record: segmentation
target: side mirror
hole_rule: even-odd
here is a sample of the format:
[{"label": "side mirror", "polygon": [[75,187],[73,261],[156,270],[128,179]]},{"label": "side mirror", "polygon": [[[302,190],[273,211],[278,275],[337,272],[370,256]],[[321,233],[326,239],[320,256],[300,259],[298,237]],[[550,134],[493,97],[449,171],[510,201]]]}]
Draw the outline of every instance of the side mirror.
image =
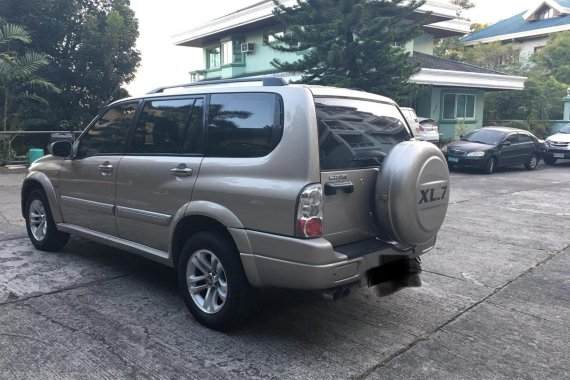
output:
[{"label": "side mirror", "polygon": [[58,141],[53,143],[49,145],[49,150],[53,156],[58,157],[66,158],[70,156],[72,152],[72,145],[70,141]]},{"label": "side mirror", "polygon": [[501,147],[504,146],[510,146],[511,144],[511,142],[509,141],[503,141],[503,143],[502,141],[500,145]]}]

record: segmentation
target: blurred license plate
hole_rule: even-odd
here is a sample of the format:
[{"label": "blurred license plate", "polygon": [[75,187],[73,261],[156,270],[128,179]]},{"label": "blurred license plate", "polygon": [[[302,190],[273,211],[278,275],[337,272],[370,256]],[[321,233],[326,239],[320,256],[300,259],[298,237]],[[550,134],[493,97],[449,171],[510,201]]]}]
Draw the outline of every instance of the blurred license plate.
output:
[{"label": "blurred license plate", "polygon": [[453,162],[455,163],[459,162],[459,159],[457,157],[453,157],[449,156],[448,159],[449,162]]},{"label": "blurred license plate", "polygon": [[556,153],[554,153],[553,156],[555,158],[564,158],[564,154]]}]

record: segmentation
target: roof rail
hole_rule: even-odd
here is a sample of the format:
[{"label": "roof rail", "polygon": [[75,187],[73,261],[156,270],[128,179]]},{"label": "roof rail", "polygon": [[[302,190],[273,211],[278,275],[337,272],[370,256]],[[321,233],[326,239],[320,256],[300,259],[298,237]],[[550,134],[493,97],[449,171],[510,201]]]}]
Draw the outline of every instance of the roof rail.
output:
[{"label": "roof rail", "polygon": [[166,86],[157,88],[147,93],[148,94],[152,94],[161,93],[168,89],[179,88],[184,88],[188,87],[208,85],[219,84],[233,83],[256,82],[261,82],[263,86],[284,86],[288,85],[288,82],[282,78],[278,77],[246,77],[242,78],[238,78],[215,80],[199,81],[185,84]]}]

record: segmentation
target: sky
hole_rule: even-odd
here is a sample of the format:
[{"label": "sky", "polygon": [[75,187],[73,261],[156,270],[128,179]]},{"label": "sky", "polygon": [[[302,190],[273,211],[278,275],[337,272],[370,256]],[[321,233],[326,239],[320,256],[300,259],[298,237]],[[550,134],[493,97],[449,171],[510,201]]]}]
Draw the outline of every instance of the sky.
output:
[{"label": "sky", "polygon": [[[139,37],[136,45],[142,56],[141,64],[133,81],[126,86],[131,95],[141,95],[157,87],[172,84],[188,83],[190,79],[189,71],[202,68],[202,54],[200,49],[174,46],[173,36],[213,19],[258,2],[260,0],[209,0],[205,1],[187,0],[163,0],[159,1],[143,0],[131,0],[131,6],[139,22]],[[527,9],[537,4],[541,0],[472,0],[477,6],[464,14],[474,22],[484,23],[492,23],[510,17]]]}]

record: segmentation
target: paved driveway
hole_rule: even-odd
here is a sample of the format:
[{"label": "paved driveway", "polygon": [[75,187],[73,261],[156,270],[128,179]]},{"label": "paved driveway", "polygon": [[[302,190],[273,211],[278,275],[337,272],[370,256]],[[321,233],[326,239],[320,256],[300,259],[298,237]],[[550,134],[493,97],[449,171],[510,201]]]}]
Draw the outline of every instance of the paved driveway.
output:
[{"label": "paved driveway", "polygon": [[126,378],[147,379],[300,378],[304,379],[377,378],[393,379],[570,378],[570,248],[570,164],[553,167],[540,166],[534,173],[516,169],[502,170],[491,176],[460,172],[452,174],[451,206],[436,249],[424,256],[423,286],[380,299],[365,288],[334,304],[312,293],[271,290],[263,293],[259,311],[245,328],[226,334],[204,329],[190,317],[177,291],[174,271],[121,251],[80,239],[73,239],[61,253],[37,252],[27,240],[19,211],[19,186],[24,174],[0,174],[0,379],[111,379]]}]

